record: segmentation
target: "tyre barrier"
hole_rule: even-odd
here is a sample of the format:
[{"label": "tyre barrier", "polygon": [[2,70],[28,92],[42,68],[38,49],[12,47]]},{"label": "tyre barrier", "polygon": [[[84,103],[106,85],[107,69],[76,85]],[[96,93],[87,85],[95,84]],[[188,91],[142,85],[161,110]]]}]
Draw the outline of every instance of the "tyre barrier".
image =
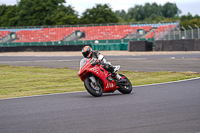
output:
[{"label": "tyre barrier", "polygon": [[200,51],[200,39],[182,39],[178,40],[163,40],[155,41],[155,51]]}]

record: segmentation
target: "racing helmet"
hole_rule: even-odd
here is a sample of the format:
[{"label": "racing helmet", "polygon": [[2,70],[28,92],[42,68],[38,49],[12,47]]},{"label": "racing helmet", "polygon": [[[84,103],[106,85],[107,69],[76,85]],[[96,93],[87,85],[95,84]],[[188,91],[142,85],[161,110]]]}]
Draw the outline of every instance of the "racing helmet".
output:
[{"label": "racing helmet", "polygon": [[90,46],[86,46],[82,48],[82,53],[85,58],[89,58],[91,56],[92,52],[92,48]]}]

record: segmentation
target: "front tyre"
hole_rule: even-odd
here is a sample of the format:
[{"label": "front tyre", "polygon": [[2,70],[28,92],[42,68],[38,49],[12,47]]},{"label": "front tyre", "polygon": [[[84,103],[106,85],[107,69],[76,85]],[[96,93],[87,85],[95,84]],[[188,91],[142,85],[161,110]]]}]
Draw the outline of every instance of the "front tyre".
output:
[{"label": "front tyre", "polygon": [[84,85],[86,89],[91,95],[95,97],[99,97],[102,96],[103,92],[103,90],[101,86],[97,81],[95,85],[92,81],[91,81],[89,77],[87,77],[84,81]]},{"label": "front tyre", "polygon": [[132,89],[132,85],[128,78],[125,76],[121,74],[120,75],[122,78],[123,76],[125,80],[126,78],[126,83],[125,83],[121,85],[119,85],[119,89],[118,89],[121,93],[126,94],[127,94],[131,93]]}]

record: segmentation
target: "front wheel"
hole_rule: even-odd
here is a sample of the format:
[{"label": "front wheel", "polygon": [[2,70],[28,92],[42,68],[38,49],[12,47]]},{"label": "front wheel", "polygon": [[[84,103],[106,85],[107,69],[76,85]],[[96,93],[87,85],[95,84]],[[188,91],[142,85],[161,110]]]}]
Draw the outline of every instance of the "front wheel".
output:
[{"label": "front wheel", "polygon": [[100,83],[97,82],[95,83],[92,82],[88,76],[84,81],[84,85],[86,89],[91,95],[95,97],[99,97],[102,96],[103,92],[103,90],[100,84]]},{"label": "front wheel", "polygon": [[127,94],[131,93],[132,89],[132,85],[128,78],[125,76],[121,74],[120,75],[121,77],[125,79],[126,79],[126,83],[124,83],[121,85],[119,85],[119,89],[118,89],[121,93],[126,94]]}]

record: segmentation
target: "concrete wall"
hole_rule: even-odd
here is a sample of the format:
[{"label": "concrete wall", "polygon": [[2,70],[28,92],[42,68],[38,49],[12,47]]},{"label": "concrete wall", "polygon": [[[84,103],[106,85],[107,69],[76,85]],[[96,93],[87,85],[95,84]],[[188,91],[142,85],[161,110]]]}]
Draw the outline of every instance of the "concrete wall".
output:
[{"label": "concrete wall", "polygon": [[200,39],[183,39],[179,40],[163,40],[155,41],[155,51],[200,51]]}]

